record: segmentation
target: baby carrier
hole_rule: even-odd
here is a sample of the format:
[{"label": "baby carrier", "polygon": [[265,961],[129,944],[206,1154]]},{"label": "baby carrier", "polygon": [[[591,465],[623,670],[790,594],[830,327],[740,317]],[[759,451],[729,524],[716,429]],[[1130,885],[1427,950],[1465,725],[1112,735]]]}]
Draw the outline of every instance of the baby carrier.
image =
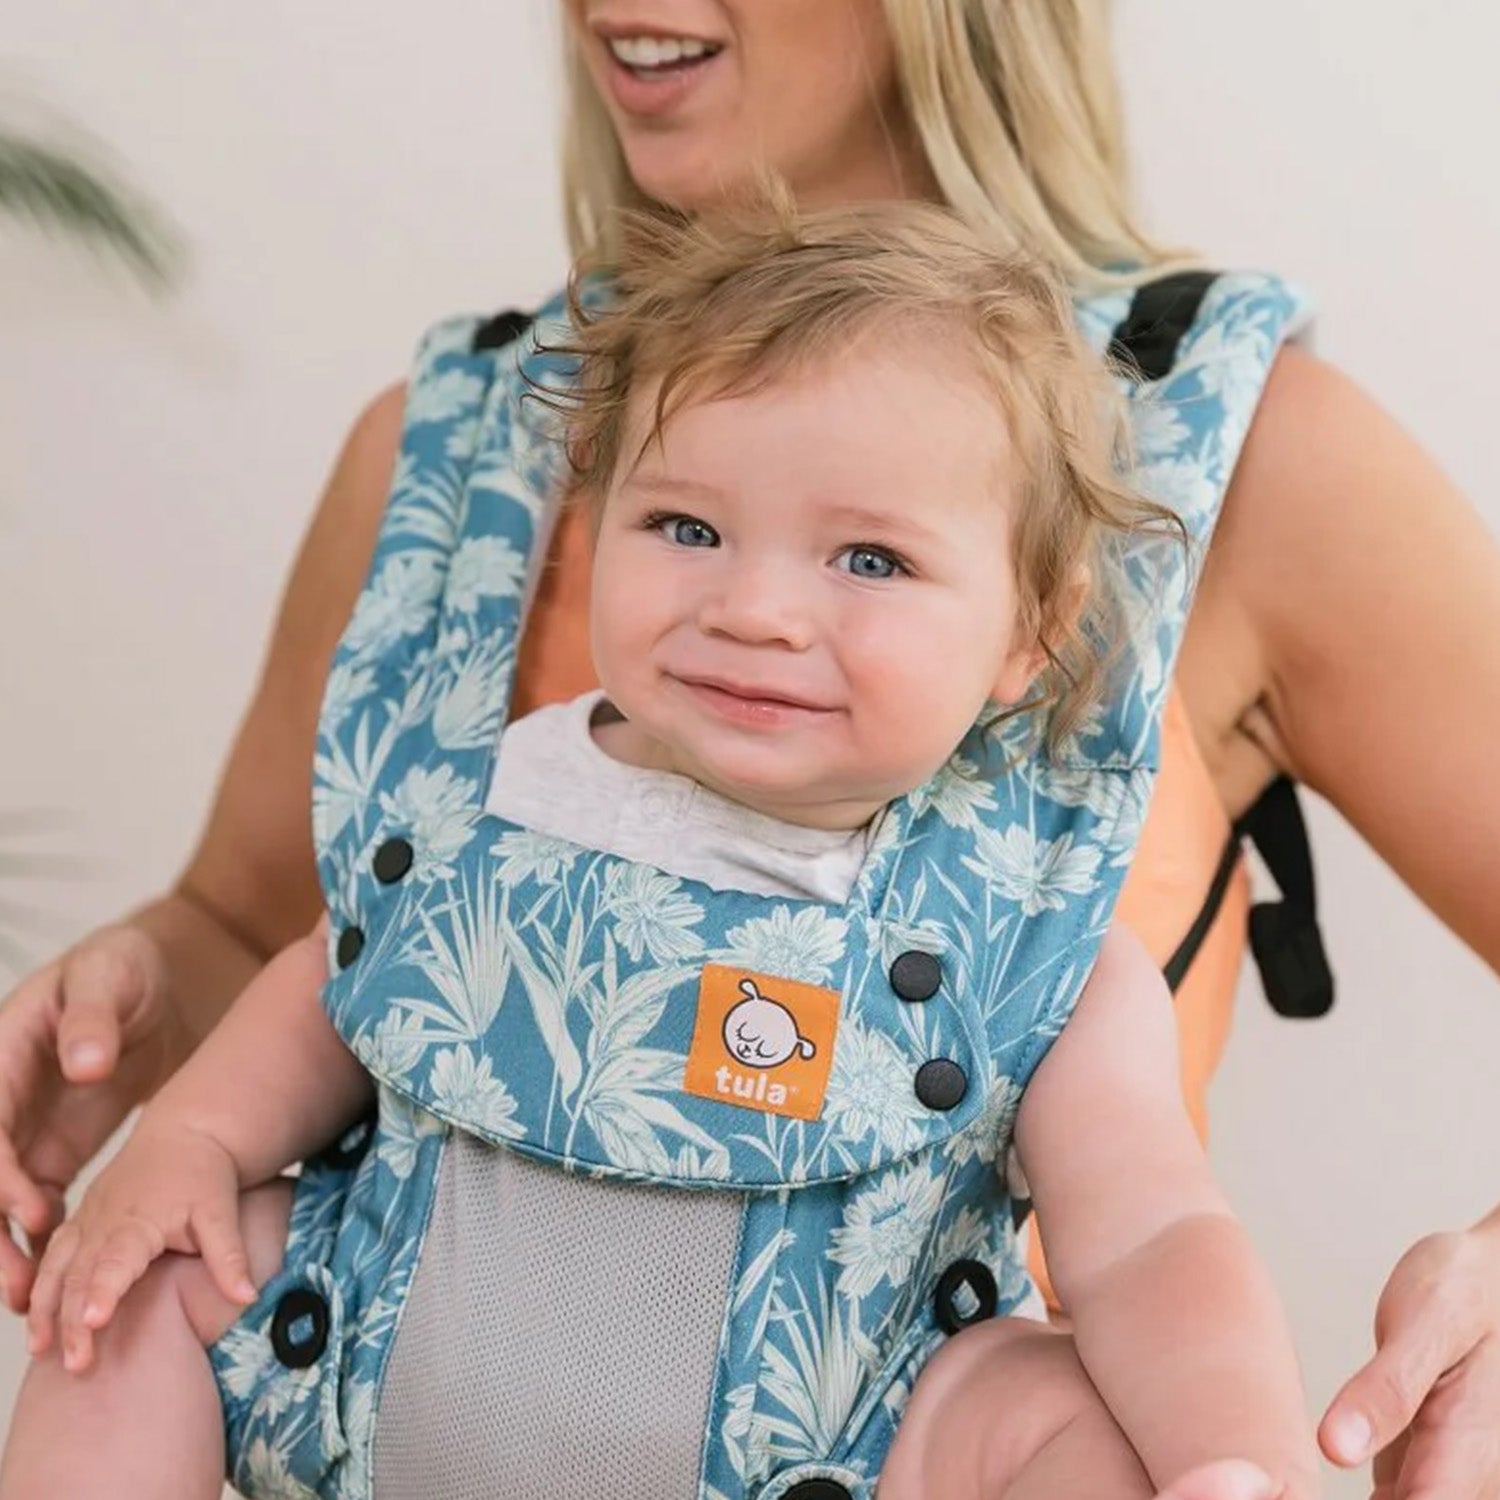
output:
[{"label": "baby carrier", "polygon": [[[936,778],[886,809],[846,905],[726,892],[512,825],[483,810],[526,611],[555,514],[560,454],[524,398],[527,379],[557,380],[522,317],[444,323],[425,340],[411,385],[401,454],[371,572],[336,655],[321,715],[314,828],[332,931],[328,1014],[378,1084],[379,1112],[303,1170],[283,1269],[212,1353],[225,1400],[233,1482],[251,1496],[538,1498],[579,1488],[699,1500],[869,1500],[911,1383],[946,1336],[1017,1306],[1028,1287],[1003,1165],[1023,1090],[1075,1004],[1111,915],[1150,797],[1162,701],[1191,598],[1192,560],[1172,545],[1145,545],[1128,560],[1126,658],[1098,712],[1054,754],[1019,754],[1021,728],[975,729]],[[1274,278],[1200,275],[1081,301],[1077,317],[1095,348],[1127,355],[1142,489],[1179,513],[1201,555],[1272,358],[1303,309]],[[411,1413],[425,1397],[443,1432],[385,1421],[387,1403]]]}]

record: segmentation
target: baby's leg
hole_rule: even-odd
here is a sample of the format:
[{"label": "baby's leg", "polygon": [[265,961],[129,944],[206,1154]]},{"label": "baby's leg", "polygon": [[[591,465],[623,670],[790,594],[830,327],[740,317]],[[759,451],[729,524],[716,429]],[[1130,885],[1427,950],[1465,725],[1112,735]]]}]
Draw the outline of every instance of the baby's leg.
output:
[{"label": "baby's leg", "polygon": [[1079,1362],[1071,1336],[1030,1319],[997,1319],[963,1332],[936,1354],[918,1380],[881,1477],[877,1500],[914,1500],[933,1495],[956,1500],[1053,1500],[1058,1496],[1089,1495],[1105,1500],[1149,1500],[1156,1492],[1135,1453]]},{"label": "baby's leg", "polygon": [[[64,1372],[56,1347],[29,1368],[14,1410],[0,1474],[0,1500],[104,1500],[218,1500],[224,1483],[223,1415],[206,1348],[228,1330],[242,1310],[221,1296],[197,1257],[166,1255],[127,1295],[112,1322],[99,1336],[95,1364],[81,1376]],[[243,1234],[253,1279],[261,1284],[279,1269],[284,1254],[292,1183],[278,1182],[251,1192],[241,1200]]]}]

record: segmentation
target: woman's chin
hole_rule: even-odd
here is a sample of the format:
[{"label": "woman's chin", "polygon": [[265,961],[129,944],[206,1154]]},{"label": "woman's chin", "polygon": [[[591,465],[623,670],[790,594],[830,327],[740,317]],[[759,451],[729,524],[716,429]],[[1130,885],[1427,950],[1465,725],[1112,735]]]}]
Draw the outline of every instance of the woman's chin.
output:
[{"label": "woman's chin", "polygon": [[734,175],[727,174],[721,162],[716,162],[712,153],[697,148],[685,149],[681,143],[646,138],[627,143],[626,160],[633,182],[647,198],[683,213],[696,213],[723,201],[739,185],[752,179],[749,171]]}]

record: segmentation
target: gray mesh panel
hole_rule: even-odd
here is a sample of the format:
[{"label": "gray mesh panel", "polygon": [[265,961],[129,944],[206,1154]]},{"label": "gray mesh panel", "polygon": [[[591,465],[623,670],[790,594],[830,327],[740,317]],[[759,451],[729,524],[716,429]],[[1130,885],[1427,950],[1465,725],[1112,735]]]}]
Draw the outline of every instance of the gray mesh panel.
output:
[{"label": "gray mesh panel", "polygon": [[743,1197],[729,1192],[677,1190],[576,1177],[454,1131],[444,1155],[432,1221],[391,1357],[377,1416],[373,1480],[376,1500],[554,1500],[563,1495],[607,1496],[615,1500],[687,1500],[696,1495],[704,1430],[724,1311],[732,1282]]}]

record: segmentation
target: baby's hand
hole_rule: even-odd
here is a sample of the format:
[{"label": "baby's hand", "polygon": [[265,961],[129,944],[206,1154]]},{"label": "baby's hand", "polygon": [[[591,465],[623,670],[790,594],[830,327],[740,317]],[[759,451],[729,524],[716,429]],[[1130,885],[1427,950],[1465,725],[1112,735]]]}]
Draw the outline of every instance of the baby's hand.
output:
[{"label": "baby's hand", "polygon": [[165,1251],[200,1254],[219,1289],[233,1302],[246,1305],[256,1297],[239,1228],[237,1168],[227,1151],[209,1136],[188,1127],[151,1123],[149,1116],[89,1188],[73,1217],[52,1237],[38,1270],[28,1313],[29,1348],[34,1356],[47,1352],[60,1322],[64,1369],[80,1373],[93,1362],[93,1335],[110,1321],[124,1294]]},{"label": "baby's hand", "polygon": [[1256,1465],[1244,1460],[1230,1459],[1207,1464],[1181,1477],[1163,1490],[1156,1500],[1280,1500],[1288,1493]]}]

